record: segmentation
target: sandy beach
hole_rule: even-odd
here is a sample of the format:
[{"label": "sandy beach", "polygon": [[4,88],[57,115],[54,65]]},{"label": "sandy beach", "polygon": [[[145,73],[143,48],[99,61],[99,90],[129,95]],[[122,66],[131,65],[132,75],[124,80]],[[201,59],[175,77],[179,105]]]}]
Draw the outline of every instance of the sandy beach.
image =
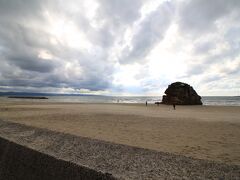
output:
[{"label": "sandy beach", "polygon": [[54,103],[14,101],[0,101],[0,119],[11,121],[28,125],[71,134],[84,137],[122,144],[164,152],[168,152],[180,155],[201,159],[205,159],[223,163],[240,165],[240,107],[206,106],[177,106],[175,111],[171,106],[162,105],[158,106],[154,105],[148,105],[147,107],[143,104],[85,104],[63,103]]}]

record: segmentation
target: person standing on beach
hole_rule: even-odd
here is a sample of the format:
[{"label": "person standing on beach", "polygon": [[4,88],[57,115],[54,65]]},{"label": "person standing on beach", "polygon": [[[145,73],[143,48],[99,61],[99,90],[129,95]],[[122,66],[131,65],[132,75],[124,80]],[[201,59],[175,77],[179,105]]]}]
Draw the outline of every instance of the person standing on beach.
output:
[{"label": "person standing on beach", "polygon": [[146,100],[146,102],[146,107],[148,104]]},{"label": "person standing on beach", "polygon": [[175,109],[176,106],[174,102],[173,104],[173,108],[175,111],[176,107]]},{"label": "person standing on beach", "polygon": [[173,107],[174,111],[176,109],[177,97],[172,97],[171,100]]}]

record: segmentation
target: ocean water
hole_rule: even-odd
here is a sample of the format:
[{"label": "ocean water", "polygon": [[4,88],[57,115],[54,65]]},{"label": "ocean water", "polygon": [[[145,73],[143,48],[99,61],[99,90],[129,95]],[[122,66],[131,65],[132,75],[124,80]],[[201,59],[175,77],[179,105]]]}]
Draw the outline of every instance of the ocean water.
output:
[{"label": "ocean water", "polygon": [[206,105],[228,106],[240,106],[240,96],[203,96],[202,99],[203,104]]},{"label": "ocean water", "polygon": [[[52,102],[72,102],[79,103],[77,102],[84,103],[145,103],[147,100],[149,104],[153,104],[157,101],[161,101],[162,100],[162,96],[90,96],[86,95],[84,96],[46,96],[50,99],[43,100],[31,99],[9,99],[7,100],[16,101],[42,101],[47,102],[45,101]],[[240,106],[240,96],[203,96],[202,99],[203,105],[226,106]],[[0,97],[0,99],[3,98],[8,98],[6,97]]]}]

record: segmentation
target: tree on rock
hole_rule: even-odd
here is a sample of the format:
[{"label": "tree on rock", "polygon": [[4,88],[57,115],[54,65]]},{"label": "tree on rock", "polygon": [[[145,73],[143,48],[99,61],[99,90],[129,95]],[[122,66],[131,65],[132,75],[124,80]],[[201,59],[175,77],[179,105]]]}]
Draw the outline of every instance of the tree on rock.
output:
[{"label": "tree on rock", "polygon": [[185,83],[181,82],[175,82],[168,86],[168,87],[165,92],[166,95],[163,96],[162,103],[164,104],[168,104],[185,105],[202,105],[201,97],[199,96],[193,88],[193,87]]}]

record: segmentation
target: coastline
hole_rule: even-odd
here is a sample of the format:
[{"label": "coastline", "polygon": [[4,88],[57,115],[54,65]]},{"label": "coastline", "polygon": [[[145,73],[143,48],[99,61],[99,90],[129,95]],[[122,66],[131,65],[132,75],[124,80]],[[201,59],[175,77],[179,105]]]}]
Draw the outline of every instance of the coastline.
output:
[{"label": "coastline", "polygon": [[[142,104],[148,101],[148,104],[153,104],[156,102],[161,102],[162,100],[162,96],[108,96],[90,95],[80,96],[74,95],[70,96],[72,95],[48,96],[46,95],[44,96],[40,94],[39,96],[33,96],[36,97],[45,97],[49,99],[32,99],[34,100],[28,99],[11,99],[11,101],[16,101],[14,102],[21,101],[30,102],[34,101],[35,102],[37,101],[41,103],[43,102],[54,103],[63,103],[61,102],[68,103],[111,103],[116,104],[114,103],[133,104]],[[212,106],[240,106],[240,97],[238,96],[202,96],[202,99],[203,105]],[[9,101],[8,97],[6,96],[0,96],[0,101]]]}]

